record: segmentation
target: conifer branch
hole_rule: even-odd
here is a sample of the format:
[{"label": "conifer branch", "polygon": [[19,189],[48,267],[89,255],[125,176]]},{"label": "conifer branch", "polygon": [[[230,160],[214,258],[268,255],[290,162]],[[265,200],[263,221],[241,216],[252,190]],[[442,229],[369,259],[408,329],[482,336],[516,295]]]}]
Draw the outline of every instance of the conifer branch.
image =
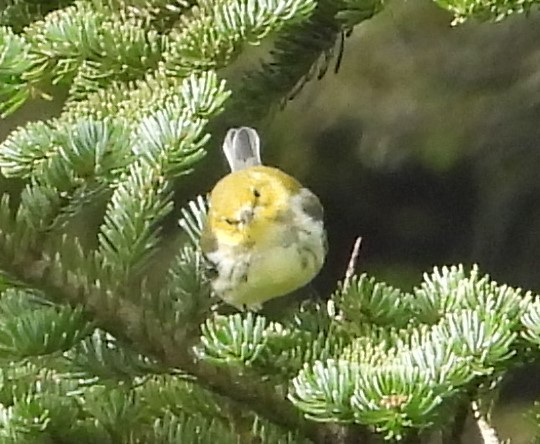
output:
[{"label": "conifer branch", "polygon": [[24,27],[28,25],[32,22],[43,18],[48,12],[70,5],[75,0],[48,0],[46,3],[38,0],[3,0],[0,10],[0,26],[5,25],[9,25],[18,33],[22,31]]},{"label": "conifer branch", "polygon": [[290,430],[303,430],[307,436],[315,436],[318,432],[316,426],[302,419],[301,414],[278,392],[272,384],[261,382],[258,376],[243,369],[230,368],[218,366],[196,359],[190,350],[190,342],[183,334],[183,329],[178,325],[174,325],[151,313],[148,308],[132,302],[135,298],[121,293],[120,288],[115,291],[105,288],[101,282],[88,282],[82,287],[75,282],[65,281],[52,261],[45,264],[41,260],[39,264],[40,272],[28,272],[36,269],[37,264],[30,260],[15,267],[2,264],[3,268],[11,268],[10,271],[20,277],[28,287],[44,288],[44,292],[55,299],[75,305],[83,304],[93,315],[97,323],[115,335],[137,345],[140,350],[170,368],[176,368],[194,377],[199,384],[244,406],[249,405],[258,414],[276,424]]},{"label": "conifer branch", "polygon": [[320,0],[309,19],[289,27],[278,36],[269,55],[269,60],[263,62],[260,68],[247,72],[236,87],[233,86],[233,101],[230,105],[231,111],[234,115],[240,115],[245,123],[257,122],[267,114],[269,106],[284,105],[290,100],[294,99],[306,83],[315,78],[319,79],[323,77],[334,59],[337,73],[344,49],[345,35],[349,35],[353,27],[373,16],[382,9],[382,2],[378,0]]},{"label": "conifer branch", "polygon": [[[323,76],[333,61],[338,69],[346,34],[382,9],[381,0],[200,0],[136,0],[54,0],[52,6],[68,6],[49,13],[34,0],[8,0],[10,8],[0,12],[0,55],[0,112],[11,113],[32,97],[46,95],[50,82],[69,85],[69,98],[60,118],[33,123],[14,131],[0,146],[0,167],[5,177],[27,182],[19,196],[0,199],[0,357],[3,386],[0,392],[0,440],[8,442],[34,441],[140,442],[190,442],[197,438],[226,443],[262,441],[271,443],[362,444],[378,442],[379,437],[410,443],[426,442],[423,432],[455,418],[455,443],[463,430],[461,403],[474,414],[486,444],[499,443],[488,417],[461,394],[475,392],[488,380],[490,394],[504,371],[536,354],[540,339],[540,299],[461,266],[436,268],[409,294],[363,274],[355,274],[361,239],[356,241],[345,276],[327,304],[306,303],[291,317],[274,323],[255,313],[209,316],[212,299],[198,240],[208,205],[202,197],[182,211],[181,225],[186,232],[177,248],[153,269],[150,259],[163,247],[162,224],[171,211],[176,180],[191,171],[205,154],[209,125],[223,110],[229,93],[215,71],[231,66],[246,44],[255,45],[275,34],[274,49],[259,70],[246,74],[234,91],[229,110],[240,112],[243,124],[262,118],[271,106],[294,97],[306,81]],[[514,12],[532,10],[537,0],[521,2],[437,0],[444,7],[455,13],[458,21],[470,16],[498,20]],[[70,234],[74,220],[101,199],[105,214],[93,239]],[[19,24],[6,23],[21,12]]]},{"label": "conifer branch", "polygon": [[493,21],[498,22],[514,14],[527,14],[538,8],[539,4],[538,0],[513,0],[509,1],[503,0],[489,0],[475,1],[453,0],[434,0],[441,7],[448,10],[454,14],[454,18],[453,25],[460,24],[471,18],[483,21]]},{"label": "conifer branch", "polygon": [[[165,63],[168,70],[182,77],[193,71],[216,69],[226,66],[238,53],[243,43],[257,44],[271,32],[276,32],[284,26],[305,20],[317,4],[312,0],[252,0],[242,1],[238,0],[226,1],[221,0],[215,1],[204,0],[200,2],[197,7],[193,8],[191,16],[182,18],[183,24],[179,31],[171,33],[171,42],[170,49],[165,55]],[[210,31],[212,23],[220,28]]]},{"label": "conifer branch", "polygon": [[0,25],[0,116],[4,117],[12,112],[22,104],[31,94],[31,90],[26,82],[23,78],[24,73],[30,68],[31,63],[28,59],[29,46],[26,40],[22,37],[14,34],[10,28]]}]

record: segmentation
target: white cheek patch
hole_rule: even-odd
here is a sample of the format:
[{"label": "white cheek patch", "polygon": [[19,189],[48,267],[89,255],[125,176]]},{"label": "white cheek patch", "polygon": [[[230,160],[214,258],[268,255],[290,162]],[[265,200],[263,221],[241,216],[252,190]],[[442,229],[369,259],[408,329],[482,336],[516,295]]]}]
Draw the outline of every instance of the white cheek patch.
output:
[{"label": "white cheek patch", "polygon": [[237,219],[241,225],[242,226],[244,226],[250,223],[253,218],[254,214],[254,209],[253,207],[250,203],[249,205],[245,205],[243,206],[237,211],[236,216]]}]

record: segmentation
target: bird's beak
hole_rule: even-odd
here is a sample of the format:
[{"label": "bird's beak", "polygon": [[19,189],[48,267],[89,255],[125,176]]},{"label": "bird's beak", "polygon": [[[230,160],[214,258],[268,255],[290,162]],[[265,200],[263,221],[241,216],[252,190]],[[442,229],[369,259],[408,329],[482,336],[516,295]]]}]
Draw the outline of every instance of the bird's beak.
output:
[{"label": "bird's beak", "polygon": [[254,214],[254,210],[251,206],[241,210],[239,217],[240,220],[243,225],[246,225],[250,223],[253,219]]}]

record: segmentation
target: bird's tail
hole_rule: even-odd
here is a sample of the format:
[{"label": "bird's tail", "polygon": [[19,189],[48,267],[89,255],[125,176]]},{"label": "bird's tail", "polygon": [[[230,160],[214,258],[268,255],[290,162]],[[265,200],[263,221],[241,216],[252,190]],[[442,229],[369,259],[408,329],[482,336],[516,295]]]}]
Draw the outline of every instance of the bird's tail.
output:
[{"label": "bird's tail", "polygon": [[232,128],[228,131],[224,140],[223,147],[224,152],[232,172],[262,164],[260,154],[260,140],[256,130],[248,127],[241,127],[239,128]]}]

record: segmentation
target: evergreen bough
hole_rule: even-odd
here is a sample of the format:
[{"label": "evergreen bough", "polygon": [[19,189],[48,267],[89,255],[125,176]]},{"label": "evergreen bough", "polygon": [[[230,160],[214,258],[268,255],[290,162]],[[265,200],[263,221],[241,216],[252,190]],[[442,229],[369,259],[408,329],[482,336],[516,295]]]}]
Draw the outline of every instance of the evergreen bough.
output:
[{"label": "evergreen bough", "polygon": [[[173,193],[205,155],[214,123],[230,112],[247,124],[260,119],[274,106],[294,97],[306,81],[324,74],[332,62],[339,67],[345,36],[384,7],[380,0],[61,0],[55,1],[9,0],[0,13],[0,109],[4,116],[14,113],[30,98],[48,97],[54,83],[70,90],[60,115],[50,120],[30,122],[12,132],[0,146],[0,170],[8,187],[0,202],[0,443],[255,443],[371,443],[383,440],[421,442],[437,435],[444,443],[458,443],[470,409],[486,442],[495,436],[488,420],[495,394],[507,371],[537,358],[540,341],[540,297],[494,282],[475,266],[435,267],[410,294],[365,275],[348,275],[326,303],[306,303],[279,322],[254,313],[223,315],[215,312],[197,243],[207,204],[200,196],[178,211],[181,229],[173,236],[162,227],[173,214]],[[470,17],[497,21],[514,12],[529,12],[536,1],[436,1],[455,14],[456,23]],[[269,38],[273,48],[260,67],[226,83],[226,71],[246,48]],[[174,254],[167,254],[166,244],[174,244]]]}]

